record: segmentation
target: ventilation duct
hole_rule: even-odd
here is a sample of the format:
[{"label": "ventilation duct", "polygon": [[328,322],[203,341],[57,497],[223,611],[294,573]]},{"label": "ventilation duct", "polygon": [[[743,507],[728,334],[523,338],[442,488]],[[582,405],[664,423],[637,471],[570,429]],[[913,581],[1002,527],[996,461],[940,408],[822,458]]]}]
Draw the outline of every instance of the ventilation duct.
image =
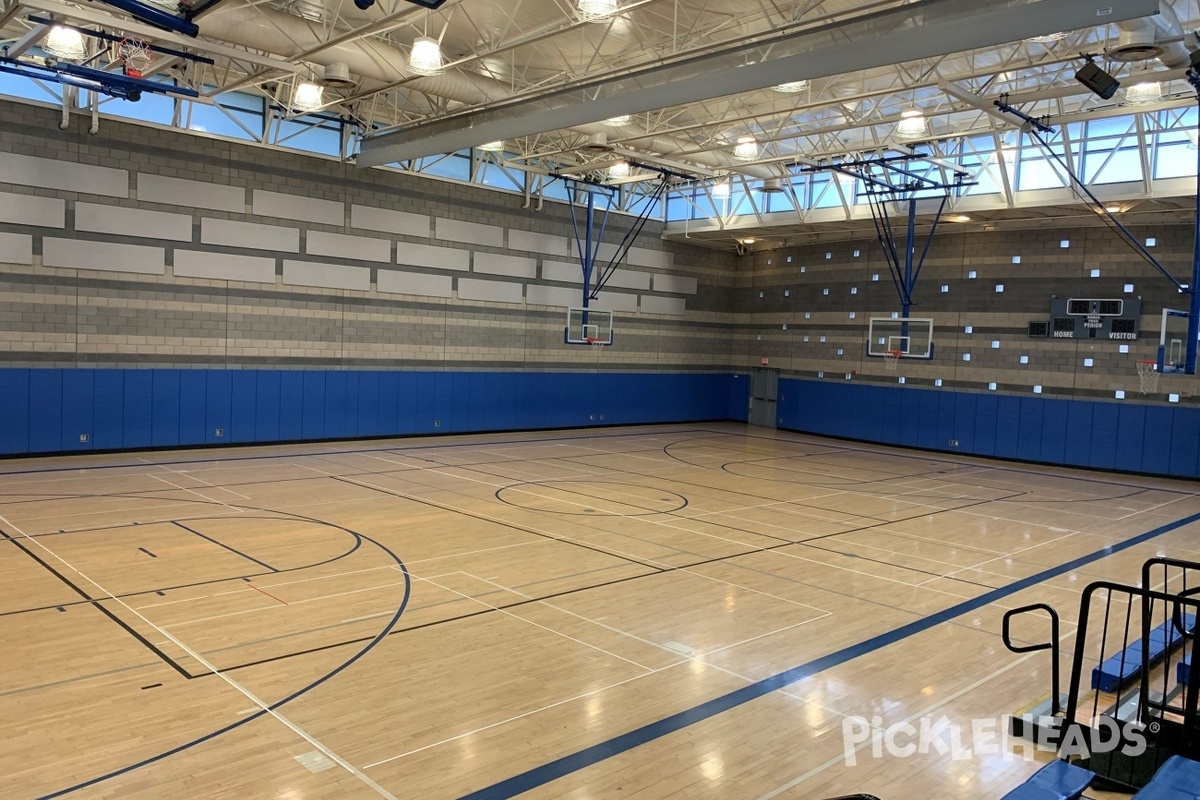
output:
[{"label": "ventilation duct", "polygon": [[1182,26],[1174,10],[1166,0],[1161,0],[1159,13],[1153,16],[1117,23],[1120,33],[1118,44],[1106,51],[1106,56],[1116,62],[1133,63],[1157,59],[1168,68],[1178,68],[1190,63],[1190,54],[1181,42],[1168,42],[1173,38],[1177,39],[1183,36]]},{"label": "ventilation duct", "polygon": [[324,85],[332,87],[345,87],[353,84],[349,67],[343,62],[333,62],[325,66],[321,82]]}]

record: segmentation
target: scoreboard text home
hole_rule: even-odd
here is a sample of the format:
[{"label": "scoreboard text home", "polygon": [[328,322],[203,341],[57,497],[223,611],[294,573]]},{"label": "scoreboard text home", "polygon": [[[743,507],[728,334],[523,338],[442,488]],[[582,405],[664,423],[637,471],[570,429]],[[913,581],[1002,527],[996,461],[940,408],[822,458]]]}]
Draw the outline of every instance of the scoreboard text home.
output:
[{"label": "scoreboard text home", "polygon": [[1028,336],[1080,339],[1137,340],[1141,308],[1141,299],[1086,299],[1053,297],[1051,304],[1051,318],[1049,322],[1039,321],[1029,323]]}]

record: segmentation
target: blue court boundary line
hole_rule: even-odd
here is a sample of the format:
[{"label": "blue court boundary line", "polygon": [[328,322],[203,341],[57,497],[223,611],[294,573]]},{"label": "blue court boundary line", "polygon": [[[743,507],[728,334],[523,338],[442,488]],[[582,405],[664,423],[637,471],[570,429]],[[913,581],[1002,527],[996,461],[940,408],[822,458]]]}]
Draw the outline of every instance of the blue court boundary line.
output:
[{"label": "blue court boundary line", "polygon": [[459,800],[506,800],[726,712],[833,667],[838,666],[896,643],[1043,582],[1141,544],[1200,520],[1199,512],[981,595],[892,630],[771,676],[691,708],[558,759],[487,787],[462,796]]}]

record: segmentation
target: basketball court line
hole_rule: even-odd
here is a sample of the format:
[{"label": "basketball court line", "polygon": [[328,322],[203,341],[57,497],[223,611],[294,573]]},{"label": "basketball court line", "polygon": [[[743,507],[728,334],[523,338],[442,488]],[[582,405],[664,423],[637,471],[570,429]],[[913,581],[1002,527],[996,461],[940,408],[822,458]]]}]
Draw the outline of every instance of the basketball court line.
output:
[{"label": "basketball court line", "polygon": [[789,669],[679,713],[588,747],[484,788],[463,795],[459,800],[506,800],[706,720],[802,680],[886,647],[1070,571],[1123,551],[1200,520],[1199,512],[1007,585],[813,660]]},{"label": "basketball court line", "polygon": [[[910,586],[923,586],[929,581],[924,581],[920,583],[911,583],[890,578],[886,578],[841,566],[813,561],[810,559],[810,563],[820,563],[824,566],[864,575],[870,577],[874,577]],[[660,520],[646,519],[645,521],[664,526],[670,528],[682,530],[689,533],[697,534],[744,546],[751,546],[751,545],[711,534],[693,531],[663,522]],[[945,513],[979,505],[983,505],[997,501],[994,499],[987,499],[963,506],[948,509],[939,507],[935,513]],[[885,522],[881,522],[874,526],[867,526],[855,530],[864,530],[876,527],[882,527],[887,525],[924,517],[931,515],[927,514],[921,514],[916,517],[893,520]],[[964,599],[963,595],[957,594],[939,589],[926,588],[931,591],[947,594],[958,599]],[[486,471],[464,467],[457,468],[465,471],[482,472],[487,475],[492,475],[492,473]],[[775,538],[768,535],[752,531],[742,531],[756,535],[764,535],[770,538]],[[466,480],[476,480],[462,476],[457,476],[446,473],[450,477],[457,477]],[[894,564],[887,564],[898,569],[909,569],[909,568]],[[780,553],[778,554],[795,558],[801,557],[786,553]],[[795,543],[797,544],[806,544],[814,540],[810,539]],[[836,534],[832,534],[831,536],[843,535],[853,531],[847,531]],[[491,486],[497,485],[484,481],[476,481]],[[700,554],[694,553],[687,553],[689,554],[700,558]],[[976,584],[988,589],[992,587],[981,584]],[[537,509],[524,509],[527,510],[537,512]],[[636,539],[639,537],[628,535],[632,538]],[[960,580],[962,579],[948,578],[952,580]],[[962,581],[968,583],[975,583],[970,581]],[[532,492],[526,492],[532,494],[537,494]],[[437,473],[438,470],[431,470]],[[713,487],[704,487],[708,489]],[[947,576],[938,576],[942,578]],[[712,524],[720,524],[718,523],[709,523]],[[733,558],[731,556],[726,558]]]},{"label": "basketball court line", "polygon": [[[334,449],[311,453],[288,453],[245,456],[223,456],[218,452],[211,458],[197,458],[167,461],[150,461],[139,457],[140,464],[103,464],[86,467],[83,471],[96,470],[133,469],[146,466],[163,467],[188,464],[213,464],[220,463],[286,459],[299,457],[396,451],[466,447],[482,444],[530,444],[561,441],[585,441],[608,438],[619,438],[633,436],[646,436],[671,435],[674,431],[665,432],[661,434],[644,431],[633,431],[623,432],[619,429],[634,426],[613,426],[619,430],[601,434],[593,433],[578,437],[566,436],[510,440],[499,442],[441,442],[430,445],[414,445],[410,447],[391,445],[380,447],[343,450]],[[23,470],[0,471],[0,479],[8,476],[70,472],[79,474],[81,467],[48,467]],[[398,437],[386,437],[383,441],[400,439],[405,441],[421,437],[417,434]],[[57,454],[41,454],[30,458],[51,458],[74,457]],[[553,432],[554,428],[547,431],[532,430],[525,433],[534,437],[543,432]],[[245,446],[261,448],[271,446],[255,443]],[[165,451],[179,451],[178,447],[165,447]],[[432,439],[446,434],[425,434]],[[662,427],[661,423],[654,423],[652,427]],[[381,441],[372,436],[368,441]],[[685,429],[681,432],[704,429]],[[76,455],[89,455],[84,452]]]},{"label": "basketball court line", "polygon": [[[641,521],[692,534],[706,537],[732,544],[745,547],[753,547],[753,545],[713,534],[696,531],[677,525],[671,524],[658,519],[643,517],[639,517]],[[481,483],[490,487],[495,487],[499,485],[486,481],[482,481],[462,476],[457,476],[447,473],[447,477],[457,477],[461,479]],[[865,573],[845,567],[829,564],[822,564],[824,566],[864,575],[869,575],[869,573]],[[956,595],[953,593],[938,589],[931,589],[928,590],[931,591],[948,594],[953,597],[962,599],[963,595]],[[919,585],[893,579],[884,578],[882,579],[911,586]],[[754,535],[766,536],[766,538],[778,538],[763,534],[757,534],[756,532],[739,529],[746,533],[750,533]],[[525,510],[537,513],[554,513],[552,512],[540,512],[540,510],[521,507]],[[541,497],[545,496],[526,490],[518,490],[530,494]],[[702,554],[685,551],[689,555],[698,557],[702,557]],[[896,520],[879,523],[882,524],[891,524],[895,522],[905,521],[907,520]],[[468,471],[481,472],[487,476],[492,474],[484,471],[472,469]],[[956,510],[957,509],[942,509],[938,508],[938,513]],[[574,505],[583,505],[579,504],[570,503],[570,501],[560,500],[558,501]],[[665,512],[662,516],[671,517],[675,515]],[[779,555],[783,555],[791,557],[799,557],[784,553],[779,553]],[[788,544],[802,544],[805,542],[793,542],[789,541]],[[721,527],[730,527],[711,522],[708,524],[715,524]],[[993,502],[991,499],[986,501],[979,501],[982,503]],[[919,517],[929,516],[929,514],[921,514]],[[579,523],[585,527],[591,527],[584,523]],[[637,540],[637,536],[627,535]],[[757,548],[764,551],[767,548]],[[569,537],[562,537],[569,541]],[[683,520],[689,518],[679,518]],[[815,564],[820,562],[811,562]],[[880,576],[871,576],[875,578]],[[646,559],[652,561],[652,559]]]},{"label": "basketball court line", "polygon": [[[668,564],[656,563],[652,558],[641,561],[634,559],[628,555],[614,549],[588,545],[564,536],[555,535],[535,528],[529,525],[513,523],[489,516],[480,512],[472,512],[461,509],[457,509],[446,504],[424,498],[410,497],[396,490],[348,480],[349,483],[418,502],[430,504],[448,511],[470,516],[550,538],[569,544],[595,550],[610,555],[623,558],[635,564],[656,569],[662,572],[674,571],[694,574],[704,579],[740,588],[753,593],[763,595],[786,603],[799,605],[819,611],[825,612],[825,610],[779,597],[748,587],[742,586],[693,572],[689,567],[676,567]],[[730,555],[711,560],[720,561],[761,551],[762,547],[749,552]],[[474,479],[466,479],[474,482],[487,484],[487,482]],[[702,554],[689,553],[688,554],[703,558]],[[724,540],[743,546],[747,545],[729,540]],[[343,480],[338,476],[329,476],[338,480]],[[696,533],[685,529],[678,529],[690,533]],[[779,546],[787,546],[793,544],[789,542]],[[648,522],[656,522],[652,519],[644,519]],[[448,477],[458,477],[449,474]]]},{"label": "basketball court line", "polygon": [[[326,682],[359,660],[383,639],[400,619],[408,603],[410,592],[407,584],[402,602],[396,610],[391,621],[364,648],[330,672],[273,704],[268,705],[162,628],[154,624],[42,543],[30,537],[0,514],[0,521],[60,562],[170,641],[229,685],[255,703],[259,710],[213,732],[136,763],[43,796],[38,800],[52,800],[151,764],[231,731],[264,716],[271,716],[302,738],[377,794],[390,800],[398,800],[392,794],[298,726],[279,713],[278,709]],[[373,540],[369,541],[396,561],[397,566],[407,579],[407,572],[403,563],[389,550]],[[361,540],[363,535],[339,528]]]},{"label": "basketball court line", "polygon": [[[399,800],[396,797],[302,728],[277,711],[278,704],[269,705],[239,683],[223,673],[199,654],[163,628],[155,624],[49,548],[37,540],[29,539],[32,543],[93,586],[109,599],[117,603],[169,641],[248,699],[265,714],[272,717],[299,736],[380,796],[392,800]],[[22,536],[26,535],[1,514],[0,521]],[[47,798],[59,796],[73,790],[69,789],[48,795]]]}]

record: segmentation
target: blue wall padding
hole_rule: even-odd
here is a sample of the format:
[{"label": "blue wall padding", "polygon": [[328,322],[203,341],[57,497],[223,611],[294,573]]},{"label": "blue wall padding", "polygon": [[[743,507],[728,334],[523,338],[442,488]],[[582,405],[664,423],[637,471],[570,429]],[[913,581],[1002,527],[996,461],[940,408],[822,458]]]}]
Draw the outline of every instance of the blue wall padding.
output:
[{"label": "blue wall padding", "polygon": [[647,374],[636,373],[402,372],[338,370],[290,370],[33,368],[0,370],[0,454],[14,454],[401,435],[737,419],[745,419],[748,377],[697,373]]},{"label": "blue wall padding", "polygon": [[1067,400],[860,383],[797,379],[780,380],[780,427],[795,431],[911,447],[1064,465],[1187,477],[1200,477],[1200,409],[1187,406],[1155,406],[1116,401]]},{"label": "blue wall padding", "polygon": [[[0,454],[16,454],[464,432],[747,419],[748,374],[300,370],[0,368]],[[1181,477],[1200,477],[1200,408],[1113,401],[1069,400],[823,380],[781,379],[779,386],[779,426],[788,430],[925,449]]]}]

